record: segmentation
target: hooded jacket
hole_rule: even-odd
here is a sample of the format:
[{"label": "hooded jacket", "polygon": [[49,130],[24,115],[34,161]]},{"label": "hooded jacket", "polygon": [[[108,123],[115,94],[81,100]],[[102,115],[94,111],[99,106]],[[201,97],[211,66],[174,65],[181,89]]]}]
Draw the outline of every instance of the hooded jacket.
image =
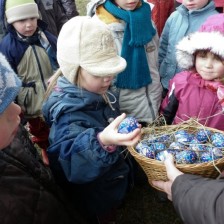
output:
[{"label": "hooded jacket", "polygon": [[[103,210],[106,210],[123,199],[125,193],[127,188],[127,178],[129,169],[119,148],[115,151],[111,153],[105,150],[99,142],[96,135],[103,130],[109,123],[108,122],[119,115],[118,104],[115,97],[108,95],[112,107],[106,103],[101,95],[92,93],[78,87],[72,84],[64,77],[59,77],[57,84],[52,93],[44,104],[43,109],[43,114],[46,120],[51,127],[49,138],[50,146],[47,151],[52,169],[58,182],[63,182],[62,186],[69,184],[71,188],[71,194],[76,194],[77,185],[81,187],[81,192],[78,196],[82,195],[81,201],[86,201],[91,212],[96,213]],[[77,197],[76,195],[74,203],[77,203]],[[105,207],[105,200],[107,200],[107,204]]]},{"label": "hooded jacket", "polygon": [[202,124],[206,126],[218,129],[224,131],[224,115],[222,111],[222,107],[216,92],[202,85],[203,81],[201,77],[197,73],[190,71],[183,71],[175,76],[170,82],[169,92],[166,97],[163,101],[161,107],[161,112],[164,116],[167,124],[176,124],[189,119],[190,118],[194,118],[198,120]]},{"label": "hooded jacket", "polygon": [[32,37],[26,38],[19,38],[17,33],[11,24],[7,25],[8,33],[3,39],[0,44],[0,50],[6,57],[11,66],[15,72],[21,79],[23,83],[22,88],[18,96],[17,101],[21,107],[23,111],[26,118],[32,118],[36,117],[41,116],[41,112],[44,95],[46,90],[47,84],[48,79],[52,76],[54,70],[56,70],[58,66],[56,56],[56,46],[57,38],[46,30],[46,23],[38,19],[38,27],[36,33]]},{"label": "hooded jacket", "polygon": [[176,59],[176,53],[175,48],[177,43],[185,36],[198,30],[204,21],[210,16],[214,14],[219,14],[215,9],[215,5],[213,1],[210,1],[208,5],[203,8],[198,10],[188,11],[184,4],[177,7],[176,11],[171,14],[166,23],[160,38],[159,57],[159,72],[161,77],[161,81],[163,88],[168,89],[169,84],[169,80],[172,79],[175,74],[176,74],[183,70],[178,66]]}]

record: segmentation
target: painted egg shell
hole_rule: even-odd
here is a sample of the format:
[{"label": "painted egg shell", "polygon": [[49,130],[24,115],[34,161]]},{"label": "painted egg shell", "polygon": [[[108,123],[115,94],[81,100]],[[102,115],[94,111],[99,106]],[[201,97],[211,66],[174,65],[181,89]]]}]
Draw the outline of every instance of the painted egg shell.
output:
[{"label": "painted egg shell", "polygon": [[124,134],[122,133],[126,133],[126,134],[133,131],[137,128],[138,128],[138,124],[137,120],[133,117],[126,117],[120,124],[118,128],[118,132]]},{"label": "painted egg shell", "polygon": [[196,162],[197,160],[197,156],[196,152],[188,150],[186,150],[176,153],[176,157],[175,155],[176,161],[177,163],[192,164]]},{"label": "painted egg shell", "polygon": [[166,157],[165,153],[166,149],[165,151],[161,151],[157,153],[156,152],[156,156],[155,159],[160,161],[164,161]]},{"label": "painted egg shell", "polygon": [[147,140],[149,144],[153,143],[158,142],[158,140],[156,136],[155,135],[151,135],[147,137],[149,138]]},{"label": "painted egg shell", "polygon": [[189,148],[195,151],[202,151],[207,150],[207,146],[203,144],[199,140],[195,139],[193,139],[189,144]]},{"label": "painted egg shell", "polygon": [[166,156],[165,152],[167,152],[175,156],[175,153],[177,153],[173,150],[171,150],[167,149],[169,150],[160,151],[157,153],[156,154],[155,160],[156,159],[162,161],[164,161]]},{"label": "painted egg shell", "polygon": [[200,129],[195,135],[196,139],[200,142],[208,142],[211,135],[211,131],[209,130]]},{"label": "painted egg shell", "polygon": [[219,159],[220,158],[222,158],[223,154],[222,156],[222,151],[220,149],[216,148],[211,148],[211,150],[206,152],[202,152],[200,155],[200,161],[203,162],[208,162]]},{"label": "painted egg shell", "polygon": [[193,134],[191,134],[184,130],[180,130],[176,132],[175,133],[175,140],[179,142],[186,143],[191,142],[194,137]]},{"label": "painted egg shell", "polygon": [[151,143],[150,148],[154,151],[158,151],[165,150],[166,149],[166,145],[164,143],[156,142],[152,144]]},{"label": "painted egg shell", "polygon": [[200,155],[200,162],[209,162],[213,160],[212,157],[212,156],[210,152],[202,152]]},{"label": "painted egg shell", "polygon": [[210,150],[210,151],[213,156],[213,157],[215,160],[223,157],[222,151],[219,149],[215,147]]},{"label": "painted egg shell", "polygon": [[161,135],[163,136],[159,136],[157,139],[158,142],[163,142],[164,143],[172,140],[172,137],[169,135]]},{"label": "painted egg shell", "polygon": [[176,149],[183,150],[185,147],[185,145],[179,142],[173,142],[169,145],[169,149]]},{"label": "painted egg shell", "polygon": [[215,147],[224,147],[224,135],[221,133],[215,133],[211,135],[211,139],[212,143]]},{"label": "painted egg shell", "polygon": [[140,153],[140,154],[149,158],[155,159],[153,158],[155,158],[155,154],[153,150],[147,145],[143,143],[138,143],[136,147],[136,151]]}]

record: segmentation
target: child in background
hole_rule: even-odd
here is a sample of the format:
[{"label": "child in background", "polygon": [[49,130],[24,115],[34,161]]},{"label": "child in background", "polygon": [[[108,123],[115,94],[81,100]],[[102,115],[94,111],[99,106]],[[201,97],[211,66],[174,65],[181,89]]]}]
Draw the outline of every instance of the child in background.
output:
[{"label": "child in background", "polygon": [[163,29],[166,22],[166,21],[170,15],[174,10],[174,0],[147,0],[148,2],[153,4],[154,6],[152,10],[152,18],[155,23],[159,37],[161,34]]},{"label": "child in background", "polygon": [[16,72],[22,81],[22,88],[17,98],[17,102],[21,107],[23,120],[28,121],[29,128],[30,132],[33,136],[32,141],[38,144],[42,151],[43,158],[47,164],[48,163],[45,151],[49,144],[48,140],[49,128],[43,118],[41,109],[47,85],[47,80],[52,76],[53,72],[58,66],[56,59],[56,44],[57,38],[45,30],[46,24],[42,21],[38,19],[39,17],[37,4],[32,0],[15,1],[11,0],[7,0],[5,3],[5,14],[8,25],[8,34],[3,39],[0,45],[0,50],[6,57],[14,71]]},{"label": "child in background", "polygon": [[1,224],[34,223],[52,223],[59,224],[84,223],[80,218],[77,213],[59,189],[54,180],[51,171],[44,165],[32,143],[26,130],[20,123],[20,116],[21,108],[13,102],[19,92],[22,83],[16,75],[3,55],[0,53],[0,168],[1,172],[0,185],[0,209],[1,211],[0,216]]},{"label": "child in background", "polygon": [[108,25],[113,34],[115,41],[118,53],[127,60],[127,67],[115,80],[114,87],[116,87],[119,94],[119,102],[121,111],[129,115],[137,118],[137,120],[145,126],[155,120],[158,114],[158,110],[161,102],[161,97],[162,89],[158,69],[158,35],[152,22],[151,17],[151,10],[149,4],[141,0],[131,2],[128,0],[92,0],[87,6],[87,14],[91,16],[95,15],[94,18]]},{"label": "child in background", "polygon": [[114,220],[114,212],[123,200],[129,185],[130,170],[121,145],[127,146],[136,144],[140,138],[140,127],[128,134],[122,134],[118,133],[118,126],[125,117],[125,114],[120,115],[117,98],[109,89],[111,83],[115,75],[124,70],[126,66],[126,61],[117,54],[114,41],[111,32],[105,24],[89,17],[82,16],[78,16],[71,19],[63,26],[58,38],[57,53],[58,61],[60,68],[51,81],[47,94],[50,94],[43,106],[43,113],[46,120],[50,126],[50,146],[47,151],[49,158],[51,168],[57,181],[65,190],[74,203],[89,220],[92,224],[95,217],[102,223],[107,223]]},{"label": "child in background", "polygon": [[163,95],[164,98],[168,90],[169,80],[173,78],[174,75],[181,71],[181,68],[178,66],[175,54],[175,47],[178,42],[185,36],[193,32],[197,31],[203,22],[211,15],[219,13],[215,9],[215,5],[213,1],[207,0],[183,0],[182,5],[177,8],[176,11],[171,14],[166,23],[164,28],[160,39],[159,56],[159,70],[161,78],[161,82],[164,90]]},{"label": "child in background", "polygon": [[66,14],[63,9],[58,0],[35,0],[35,2],[38,6],[39,11],[41,20],[42,20],[49,25],[47,25],[47,30],[51,33],[57,37],[64,23],[68,21],[68,18]]},{"label": "child in background", "polygon": [[196,32],[184,38],[178,43],[176,52],[178,64],[184,70],[178,74],[177,73],[170,82],[169,91],[161,106],[161,112],[165,117],[167,124],[175,124],[187,120],[192,117],[197,119],[201,124],[224,131],[224,52],[224,14],[219,14],[209,17],[208,19],[201,27],[198,32]]}]

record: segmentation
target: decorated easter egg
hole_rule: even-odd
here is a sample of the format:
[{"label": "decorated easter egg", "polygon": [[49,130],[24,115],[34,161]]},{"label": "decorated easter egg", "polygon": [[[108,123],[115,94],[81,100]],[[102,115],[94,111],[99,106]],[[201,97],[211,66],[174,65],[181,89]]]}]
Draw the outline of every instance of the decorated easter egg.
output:
[{"label": "decorated easter egg", "polygon": [[208,151],[206,152],[204,152],[200,153],[200,162],[209,162],[213,160],[211,153]]},{"label": "decorated easter egg", "polygon": [[189,144],[189,148],[195,151],[202,151],[207,150],[207,146],[195,138],[195,139],[192,140]]},{"label": "decorated easter egg", "polygon": [[162,161],[164,161],[166,157],[166,152],[172,154],[174,157],[176,153],[176,151],[175,150],[171,150],[167,149],[167,150],[157,152],[155,158],[156,159]]},{"label": "decorated easter egg", "polygon": [[180,131],[176,131],[175,134],[175,139],[177,142],[186,143],[187,143],[191,142],[194,137],[194,135],[190,133],[186,132],[188,131],[182,130],[178,130]]},{"label": "decorated easter egg", "polygon": [[212,143],[215,147],[224,147],[224,135],[221,133],[215,133],[211,135],[211,139]]},{"label": "decorated easter egg", "polygon": [[166,157],[165,151],[167,150],[164,151],[160,151],[157,153],[156,154],[155,159],[160,161],[164,161]]},{"label": "decorated easter egg", "polygon": [[120,124],[118,128],[118,132],[123,134],[124,133],[126,134],[133,131],[137,128],[138,128],[138,124],[139,125],[137,121],[134,117],[126,117]]},{"label": "decorated easter egg", "polygon": [[210,150],[205,152],[201,152],[200,155],[200,161],[203,162],[209,162],[215,160],[216,160],[223,157],[222,152],[220,149],[216,148],[210,148]]},{"label": "decorated easter egg", "polygon": [[169,145],[169,149],[174,149],[183,150],[186,146],[180,142],[173,142]]},{"label": "decorated easter egg", "polygon": [[150,158],[154,159],[155,157],[155,152],[147,145],[143,143],[138,143],[136,146],[136,151],[142,155],[147,157]]},{"label": "decorated easter egg", "polygon": [[211,131],[210,130],[200,129],[195,135],[196,139],[200,142],[208,142],[211,135]]},{"label": "decorated easter egg", "polygon": [[177,163],[190,164],[192,164],[196,162],[198,157],[195,151],[187,150],[183,150],[185,151],[181,151],[177,153],[176,152],[175,158]]},{"label": "decorated easter egg", "polygon": [[154,144],[153,142],[150,146],[150,148],[154,151],[158,151],[165,150],[166,149],[166,145],[164,143],[156,142]]}]

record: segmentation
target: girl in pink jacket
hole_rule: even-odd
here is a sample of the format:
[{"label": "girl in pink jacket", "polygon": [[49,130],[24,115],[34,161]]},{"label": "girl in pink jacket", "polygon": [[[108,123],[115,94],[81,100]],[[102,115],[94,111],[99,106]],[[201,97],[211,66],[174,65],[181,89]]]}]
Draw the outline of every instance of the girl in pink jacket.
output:
[{"label": "girl in pink jacket", "polygon": [[222,130],[224,130],[224,44],[224,14],[218,14],[209,17],[205,23],[200,27],[199,31],[183,38],[178,44],[176,48],[176,55],[179,66],[186,70],[175,75],[173,79],[170,82],[169,91],[161,106],[161,112],[165,117],[167,124],[175,124],[187,120],[192,117],[198,120],[201,124]]}]

